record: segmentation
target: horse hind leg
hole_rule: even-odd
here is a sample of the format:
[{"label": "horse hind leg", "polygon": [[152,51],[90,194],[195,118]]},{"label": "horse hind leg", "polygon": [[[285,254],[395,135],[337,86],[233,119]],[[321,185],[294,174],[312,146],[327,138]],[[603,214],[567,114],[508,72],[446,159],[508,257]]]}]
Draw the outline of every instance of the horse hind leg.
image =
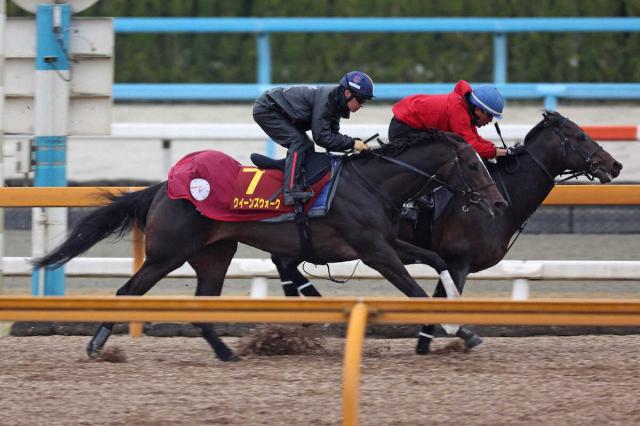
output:
[{"label": "horse hind leg", "polygon": [[278,271],[285,296],[290,297],[297,297],[301,295],[308,297],[320,297],[321,295],[314,285],[303,275],[299,271],[296,267],[300,264],[299,260],[294,258],[272,254],[271,259]]},{"label": "horse hind leg", "polygon": [[[172,260],[171,256],[151,257],[146,258],[140,269],[121,287],[116,291],[116,296],[141,296],[148,292],[156,283],[170,272],[182,265],[186,261],[186,256],[180,257],[177,252]],[[96,358],[99,354],[106,343],[112,332],[115,323],[102,323],[88,344],[86,348],[87,355],[91,358]]]},{"label": "horse hind leg", "polygon": [[[233,257],[237,249],[237,242],[228,240],[214,243],[208,246],[189,260],[189,264],[193,267],[196,272],[197,278],[197,285],[196,296],[220,296],[227,271]],[[209,323],[194,323],[194,325],[200,329],[203,337],[210,345],[218,358],[222,361],[238,361],[239,357],[220,339],[216,332],[213,324]]]}]

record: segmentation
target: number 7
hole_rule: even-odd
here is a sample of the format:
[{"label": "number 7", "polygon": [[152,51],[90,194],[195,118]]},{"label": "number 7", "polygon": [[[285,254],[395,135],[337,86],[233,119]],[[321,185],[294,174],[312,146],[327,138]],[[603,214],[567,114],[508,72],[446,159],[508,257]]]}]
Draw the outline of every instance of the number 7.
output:
[{"label": "number 7", "polygon": [[255,174],[248,186],[246,193],[246,195],[252,195],[254,192],[261,178],[265,171],[257,168],[243,168],[241,172],[255,173]]}]

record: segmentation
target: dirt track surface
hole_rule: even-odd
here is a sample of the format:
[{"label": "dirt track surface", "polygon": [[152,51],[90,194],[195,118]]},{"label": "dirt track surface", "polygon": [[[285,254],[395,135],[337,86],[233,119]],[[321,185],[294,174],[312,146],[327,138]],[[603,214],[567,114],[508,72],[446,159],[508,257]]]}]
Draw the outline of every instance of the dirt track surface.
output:
[{"label": "dirt track surface", "polygon": [[[50,336],[46,337],[0,338],[0,424],[121,424],[136,425],[217,424],[240,425],[341,425],[342,393],[342,339],[327,338],[322,353],[291,356],[248,356],[238,363],[224,364],[215,360],[205,342],[198,338],[145,338],[133,340],[125,336],[113,336],[106,349],[119,352],[126,362],[89,362],[83,353],[88,337]],[[362,425],[514,425],[600,425],[605,424],[640,425],[640,406],[637,399],[640,386],[638,336],[583,336],[572,337],[487,338],[481,347],[466,353],[455,339],[440,339],[433,343],[438,354],[418,356],[413,353],[414,340],[367,340],[362,367],[360,420]],[[227,342],[236,349],[242,342],[228,337]]]}]

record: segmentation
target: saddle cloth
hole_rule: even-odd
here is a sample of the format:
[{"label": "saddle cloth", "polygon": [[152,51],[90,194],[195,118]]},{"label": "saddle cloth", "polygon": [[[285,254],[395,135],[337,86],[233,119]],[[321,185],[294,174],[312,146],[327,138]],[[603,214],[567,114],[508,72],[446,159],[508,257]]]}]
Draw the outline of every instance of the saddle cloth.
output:
[{"label": "saddle cloth", "polygon": [[[267,220],[272,221],[280,216],[293,217],[293,206],[284,206],[282,190],[283,174],[281,170],[266,170],[253,166],[244,166],[228,155],[219,151],[208,150],[191,153],[179,160],[171,169],[168,176],[168,196],[173,199],[187,199],[205,216],[215,220],[231,222]],[[310,186],[314,195],[305,206],[305,211],[310,211],[314,201],[321,195],[321,190],[331,178],[330,171]]]}]

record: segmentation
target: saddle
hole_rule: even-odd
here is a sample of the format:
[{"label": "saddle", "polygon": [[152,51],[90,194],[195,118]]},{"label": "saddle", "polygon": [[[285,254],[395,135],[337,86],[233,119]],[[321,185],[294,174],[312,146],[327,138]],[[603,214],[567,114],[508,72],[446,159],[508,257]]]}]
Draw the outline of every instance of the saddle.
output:
[{"label": "saddle", "polygon": [[[327,154],[313,151],[310,151],[306,156],[303,166],[303,168],[305,175],[306,184],[310,186],[317,182],[331,170],[332,166],[331,156]],[[274,169],[281,170],[284,174],[285,164],[285,159],[274,159],[258,153],[252,153],[250,158],[254,165],[261,169]]]},{"label": "saddle", "polygon": [[[333,156],[312,151],[305,156],[305,160],[302,167],[305,184],[309,187],[324,177],[328,172],[333,171],[330,183],[323,188],[319,196],[321,206],[315,203],[307,214],[301,207],[295,208],[294,220],[298,230],[301,246],[300,251],[302,258],[311,259],[317,259],[316,262],[320,261],[313,247],[309,217],[315,217],[324,216],[327,212],[334,194],[341,163]],[[258,167],[262,169],[280,169],[284,174],[285,166],[285,159],[275,160],[261,154],[256,153],[252,153],[250,157],[251,161]]]}]

